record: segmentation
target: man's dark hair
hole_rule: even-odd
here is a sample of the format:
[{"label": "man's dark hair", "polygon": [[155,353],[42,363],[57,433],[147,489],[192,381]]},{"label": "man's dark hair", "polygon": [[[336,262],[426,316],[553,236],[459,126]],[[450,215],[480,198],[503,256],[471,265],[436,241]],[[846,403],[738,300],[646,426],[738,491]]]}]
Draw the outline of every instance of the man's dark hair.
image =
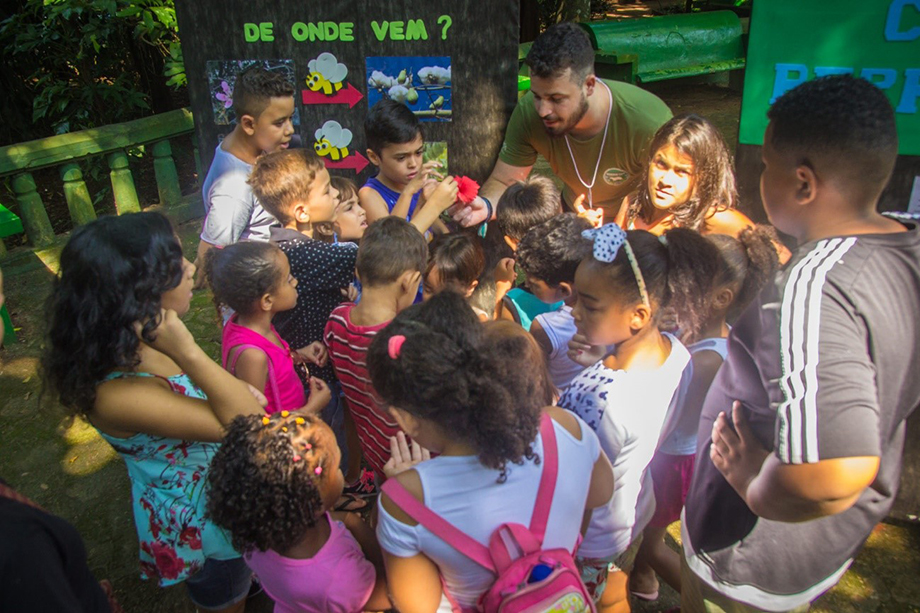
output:
[{"label": "man's dark hair", "polygon": [[571,68],[571,76],[573,80],[581,81],[594,71],[595,54],[587,33],[577,24],[570,22],[563,22],[550,27],[534,41],[525,60],[531,71],[532,76],[543,78],[554,78],[560,76],[567,68]]},{"label": "man's dark hair", "polygon": [[524,181],[513,184],[502,194],[497,207],[497,222],[503,234],[519,242],[530,229],[562,213],[560,192],[549,178],[538,175],[533,175]]},{"label": "man's dark hair", "polygon": [[553,288],[563,282],[573,283],[576,271],[582,260],[591,254],[592,248],[591,241],[582,237],[582,231],[592,228],[589,222],[573,213],[564,213],[531,229],[522,239],[516,252],[517,262],[527,275],[541,280]]},{"label": "man's dark hair", "polygon": [[891,176],[897,158],[898,141],[894,112],[885,94],[876,86],[864,79],[846,75],[835,75],[813,79],[799,85],[781,96],[767,113],[772,125],[771,145],[780,153],[795,156],[796,162],[814,165],[818,173],[825,172],[850,183],[860,200],[877,198]]},{"label": "man's dark hair", "polygon": [[400,217],[388,216],[377,220],[369,225],[361,241],[356,260],[356,270],[363,286],[383,285],[394,282],[406,271],[417,271],[421,274],[425,269],[428,256],[428,245],[423,235],[410,223]]},{"label": "man's dark hair", "polygon": [[382,99],[372,107],[369,111],[364,124],[367,147],[379,155],[386,146],[393,144],[400,144],[409,143],[422,133],[420,121],[416,116],[406,105],[390,99]]},{"label": "man's dark hair", "polygon": [[256,118],[268,107],[272,98],[281,97],[294,97],[294,87],[281,74],[269,71],[257,64],[249,67],[243,71],[237,76],[233,91],[233,109],[238,121],[244,114]]}]

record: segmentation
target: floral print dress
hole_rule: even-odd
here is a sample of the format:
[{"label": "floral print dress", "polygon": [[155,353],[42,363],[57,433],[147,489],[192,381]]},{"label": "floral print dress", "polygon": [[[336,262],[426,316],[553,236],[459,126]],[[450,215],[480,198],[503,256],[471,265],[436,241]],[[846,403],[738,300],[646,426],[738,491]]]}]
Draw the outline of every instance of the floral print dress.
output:
[{"label": "floral print dress", "polygon": [[[199,571],[207,558],[228,559],[239,557],[226,533],[205,518],[207,485],[207,473],[211,459],[220,444],[188,441],[139,433],[127,438],[114,437],[100,431],[100,435],[118,452],[125,461],[131,483],[135,522],[140,544],[141,577],[145,579],[156,579],[162,587],[178,583]],[[194,398],[206,398],[205,394],[183,373],[165,379],[174,392]],[[134,373],[116,372],[107,376],[105,380],[131,376],[155,377],[150,373]]]}]

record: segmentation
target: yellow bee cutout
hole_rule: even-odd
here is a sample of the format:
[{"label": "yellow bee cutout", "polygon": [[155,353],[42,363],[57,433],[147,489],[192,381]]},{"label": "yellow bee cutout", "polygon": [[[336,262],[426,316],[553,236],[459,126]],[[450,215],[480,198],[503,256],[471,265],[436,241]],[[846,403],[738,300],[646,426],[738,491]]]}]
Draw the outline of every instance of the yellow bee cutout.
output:
[{"label": "yellow bee cutout", "polygon": [[338,61],[332,53],[324,52],[316,58],[309,61],[308,66],[310,71],[305,81],[308,88],[315,92],[321,91],[326,95],[331,95],[343,88],[343,82],[348,73],[347,67]]},{"label": "yellow bee cutout", "polygon": [[314,149],[317,154],[322,157],[328,157],[333,161],[339,161],[349,155],[348,147],[352,140],[353,135],[351,131],[342,127],[337,121],[330,120],[325,122],[321,128],[316,130],[315,137]]}]

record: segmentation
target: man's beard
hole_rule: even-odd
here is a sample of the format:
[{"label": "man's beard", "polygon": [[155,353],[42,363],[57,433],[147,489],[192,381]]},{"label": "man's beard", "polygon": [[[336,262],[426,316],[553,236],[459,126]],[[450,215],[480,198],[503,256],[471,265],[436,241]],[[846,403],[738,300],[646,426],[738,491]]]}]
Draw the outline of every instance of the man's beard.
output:
[{"label": "man's beard", "polygon": [[578,108],[564,124],[551,128],[543,124],[544,129],[550,137],[557,138],[561,137],[567,134],[578,124],[588,111],[589,107],[588,101],[586,96],[582,95],[580,104]]}]

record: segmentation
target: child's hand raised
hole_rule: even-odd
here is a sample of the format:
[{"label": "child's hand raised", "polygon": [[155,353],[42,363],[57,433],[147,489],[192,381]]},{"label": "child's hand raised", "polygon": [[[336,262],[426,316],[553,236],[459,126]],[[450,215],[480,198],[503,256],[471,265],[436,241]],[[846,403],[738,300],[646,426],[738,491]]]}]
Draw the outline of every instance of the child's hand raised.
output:
[{"label": "child's hand raised", "polygon": [[[148,344],[155,349],[165,354],[178,364],[182,364],[181,360],[192,352],[200,349],[189,331],[176,312],[170,309],[160,309],[160,323],[152,332],[154,340]],[[136,322],[134,326],[137,333],[143,342],[147,342],[141,335],[143,326],[142,322]]]},{"label": "child's hand raised", "polygon": [[597,228],[603,225],[604,210],[600,208],[586,209],[583,203],[587,195],[583,194],[578,196],[573,204],[573,206],[578,216],[586,220],[595,228]]},{"label": "child's hand raised", "polygon": [[387,478],[391,478],[405,471],[410,469],[420,462],[430,459],[430,452],[414,441],[409,445],[403,432],[399,431],[396,436],[390,436],[391,457],[383,467],[384,472]]},{"label": "child's hand raised", "polygon": [[347,288],[343,288],[341,291],[346,300],[350,302],[354,302],[358,296],[358,291],[354,284],[350,283]]},{"label": "child's hand raised", "polygon": [[325,381],[316,377],[311,377],[309,383],[310,395],[308,401],[301,410],[308,413],[318,415],[329,403],[332,397],[330,388]]},{"label": "child's hand raised", "polygon": [[407,185],[406,190],[413,194],[422,189],[428,179],[432,177],[439,180],[443,177],[435,169],[442,167],[442,163],[436,160],[432,160],[424,163],[413,179],[411,179]]},{"label": "child's hand raised", "polygon": [[588,367],[593,365],[605,357],[607,350],[607,346],[594,346],[587,343],[587,339],[582,334],[575,334],[568,344],[569,349],[567,353],[568,357],[574,362],[583,366]]},{"label": "child's hand raised", "polygon": [[428,202],[438,210],[441,211],[445,210],[452,206],[457,200],[459,188],[455,178],[450,175],[439,182],[432,192]]},{"label": "child's hand raised", "polygon": [[328,353],[324,344],[320,341],[315,341],[311,344],[296,350],[295,363],[300,363],[309,362],[317,366],[322,367],[326,365],[328,358]]}]

